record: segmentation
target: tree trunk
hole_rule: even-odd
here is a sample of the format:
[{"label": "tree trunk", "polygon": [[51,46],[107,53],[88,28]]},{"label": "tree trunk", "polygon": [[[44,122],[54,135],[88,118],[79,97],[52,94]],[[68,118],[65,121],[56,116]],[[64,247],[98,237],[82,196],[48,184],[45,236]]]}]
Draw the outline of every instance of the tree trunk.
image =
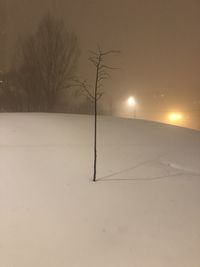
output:
[{"label": "tree trunk", "polygon": [[99,71],[101,60],[101,54],[98,59],[98,62],[96,72],[95,90],[94,105],[95,103],[94,110],[95,115],[94,126],[94,167],[93,180],[95,183],[96,179],[96,171],[97,155],[97,95],[98,85],[99,75]]},{"label": "tree trunk", "polygon": [[96,149],[97,145],[97,102],[95,99],[95,112],[94,116],[95,114],[94,121],[94,169],[93,180],[95,183],[96,179],[96,169],[97,153],[97,147]]}]

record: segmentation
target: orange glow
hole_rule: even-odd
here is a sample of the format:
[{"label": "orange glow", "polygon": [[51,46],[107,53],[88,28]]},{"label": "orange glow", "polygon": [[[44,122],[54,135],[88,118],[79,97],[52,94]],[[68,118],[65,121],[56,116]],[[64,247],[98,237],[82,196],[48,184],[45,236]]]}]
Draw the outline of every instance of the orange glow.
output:
[{"label": "orange glow", "polygon": [[170,122],[177,122],[181,121],[183,117],[181,113],[170,113],[168,117]]}]

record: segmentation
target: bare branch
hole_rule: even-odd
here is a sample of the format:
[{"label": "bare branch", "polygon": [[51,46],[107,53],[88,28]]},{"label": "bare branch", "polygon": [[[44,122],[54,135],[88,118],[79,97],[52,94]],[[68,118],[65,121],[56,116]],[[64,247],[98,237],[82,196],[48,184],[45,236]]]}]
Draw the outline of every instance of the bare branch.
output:
[{"label": "bare branch", "polygon": [[87,59],[92,60],[98,61],[98,57],[92,56],[91,56]]},{"label": "bare branch", "polygon": [[97,95],[97,101],[103,96],[104,92],[99,92]]},{"label": "bare branch", "polygon": [[99,78],[108,79],[112,77],[107,73],[105,71],[104,75],[103,73],[99,75]]},{"label": "bare branch", "polygon": [[94,103],[94,98],[88,95],[86,92],[82,91],[81,90],[81,95],[85,96],[89,101],[90,99],[90,102]]},{"label": "bare branch", "polygon": [[94,103],[94,99],[92,97],[92,99],[88,96],[86,96],[88,100],[92,103]]},{"label": "bare branch", "polygon": [[104,56],[115,53],[119,53],[122,51],[118,50],[108,50],[110,51],[102,52],[101,51],[101,55]]},{"label": "bare branch", "polygon": [[106,79],[105,77],[99,77],[98,80],[98,82],[102,81]]},{"label": "bare branch", "polygon": [[97,44],[98,54],[99,55],[101,55],[102,54],[101,49],[99,45],[100,44]]},{"label": "bare branch", "polygon": [[97,60],[94,59],[90,57],[87,59],[95,65],[95,67],[96,67],[98,63]]},{"label": "bare branch", "polygon": [[116,70],[121,69],[117,67],[113,67],[105,65],[101,65],[100,69],[101,67],[101,69],[105,68],[111,70]]},{"label": "bare branch", "polygon": [[82,94],[93,100],[94,102],[95,98],[89,90],[90,86],[85,79],[83,82],[78,80],[79,79],[75,79],[74,81],[75,83],[74,87],[75,86],[81,87],[80,88],[81,95]]}]

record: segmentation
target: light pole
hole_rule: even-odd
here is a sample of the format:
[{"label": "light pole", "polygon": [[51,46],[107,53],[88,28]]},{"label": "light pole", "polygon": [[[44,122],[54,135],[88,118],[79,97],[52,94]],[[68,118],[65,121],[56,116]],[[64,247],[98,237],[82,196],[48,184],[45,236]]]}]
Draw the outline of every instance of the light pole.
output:
[{"label": "light pole", "polygon": [[131,96],[127,99],[127,103],[130,108],[133,108],[133,118],[136,119],[136,101],[134,97],[132,96]]}]

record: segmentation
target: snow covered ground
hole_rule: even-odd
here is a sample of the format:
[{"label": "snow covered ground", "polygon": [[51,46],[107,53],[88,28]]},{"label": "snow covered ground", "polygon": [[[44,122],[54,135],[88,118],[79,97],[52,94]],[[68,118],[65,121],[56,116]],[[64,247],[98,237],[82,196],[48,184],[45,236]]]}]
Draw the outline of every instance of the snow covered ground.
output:
[{"label": "snow covered ground", "polygon": [[131,120],[106,117],[98,117],[98,179],[96,183],[91,182],[92,177],[93,135],[93,118],[89,116],[45,114],[0,114],[0,267],[200,267],[200,132],[168,125],[138,120]]}]

